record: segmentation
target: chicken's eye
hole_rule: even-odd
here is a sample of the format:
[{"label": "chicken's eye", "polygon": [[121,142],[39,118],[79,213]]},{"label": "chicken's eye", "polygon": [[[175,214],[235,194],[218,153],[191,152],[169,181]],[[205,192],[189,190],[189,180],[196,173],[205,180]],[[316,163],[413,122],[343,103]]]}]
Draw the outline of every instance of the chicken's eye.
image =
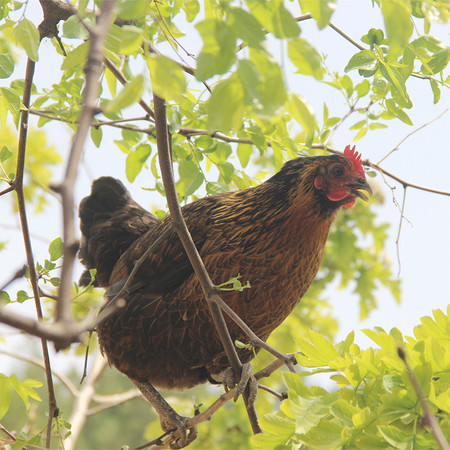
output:
[{"label": "chicken's eye", "polygon": [[341,165],[336,165],[332,167],[331,172],[331,173],[333,176],[338,178],[343,176],[345,172],[345,168]]}]

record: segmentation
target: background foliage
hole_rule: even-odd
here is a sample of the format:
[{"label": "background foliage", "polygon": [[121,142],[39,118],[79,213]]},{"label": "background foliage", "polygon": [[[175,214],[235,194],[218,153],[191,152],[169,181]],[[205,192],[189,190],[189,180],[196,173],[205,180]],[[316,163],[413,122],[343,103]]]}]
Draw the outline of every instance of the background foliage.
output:
[{"label": "background foliage", "polygon": [[[373,136],[396,120],[412,126],[409,112],[414,109],[415,93],[409,87],[411,79],[419,79],[435,104],[449,87],[448,67],[450,48],[432,35],[434,22],[448,23],[450,12],[449,2],[393,0],[373,1],[373,11],[382,14],[384,29],[370,28],[354,41],[341,33],[335,36],[354,46],[354,56],[331,69],[326,58],[302,32],[303,21],[315,21],[320,29],[330,26],[338,2],[301,0],[297,2],[250,0],[245,2],[181,0],[154,3],[147,0],[124,0],[118,3],[116,22],[109,31],[104,54],[109,61],[102,74],[99,103],[102,113],[96,116],[90,135],[93,146],[102,149],[109,133],[115,135],[113,152],[118,150],[125,155],[122,177],[131,183],[138,179],[152,197],[164,195],[158,166],[152,117],[137,106],[140,99],[147,101],[152,91],[167,99],[175,174],[180,202],[186,203],[202,196],[256,185],[292,158],[326,151],[341,130],[351,130],[354,143],[369,134]],[[399,331],[366,330],[375,346],[364,350],[354,343],[352,333],[342,342],[333,344],[338,322],[327,300],[332,286],[352,290],[359,300],[361,319],[377,307],[381,288],[400,302],[400,284],[384,249],[389,226],[376,217],[375,209],[384,199],[379,187],[369,206],[358,202],[352,209],[343,211],[332,229],[320,275],[295,311],[271,337],[268,343],[283,352],[301,352],[299,375],[275,373],[267,382],[273,389],[288,390],[289,398],[282,403],[261,391],[256,405],[265,434],[252,438],[242,403],[227,404],[204,426],[191,448],[357,447],[438,448],[403,363],[397,356],[397,346],[402,346],[444,434],[450,437],[450,325],[448,312],[436,311],[416,328],[413,337],[403,337]],[[0,77],[5,81],[0,89],[0,193],[11,219],[17,215],[14,192],[4,192],[14,183],[17,154],[17,132],[24,82],[19,68],[24,55],[39,63],[42,45],[51,46],[55,56],[62,57],[56,83],[33,87],[30,112],[35,119],[29,134],[25,166],[25,196],[30,214],[48,214],[52,206],[52,187],[64,157],[47,141],[55,122],[64,123],[70,133],[76,130],[81,108],[89,36],[79,19],[92,26],[101,2],[73,1],[79,12],[58,25],[63,47],[55,38],[39,43],[37,24],[29,14],[27,2],[0,1]],[[75,442],[69,431],[78,414],[87,418],[76,445],[80,448],[103,448],[126,444],[134,447],[161,434],[155,414],[140,398],[120,405],[117,396],[109,404],[105,396],[129,389],[129,382],[118,374],[103,368],[101,382],[96,383],[97,397],[83,409],[77,401],[84,389],[59,378],[56,397],[62,414],[53,424],[53,447],[73,448]],[[41,445],[47,423],[43,372],[32,364],[14,374],[0,374],[0,421],[15,436],[15,447]],[[59,284],[62,244],[58,236],[49,236],[45,229],[31,230],[46,238],[48,250],[35,254],[47,321],[52,319]],[[208,405],[220,394],[218,388],[201,386],[182,394],[167,393],[168,399],[181,414],[192,415],[196,404]],[[324,97],[322,110],[312,110],[313,94],[301,82],[326,84],[338,92],[348,109],[345,115],[337,116]],[[73,316],[80,321],[102,302],[102,290],[82,290],[74,283]],[[27,312],[33,296],[26,282],[14,284],[0,293],[4,307]],[[65,358],[81,367],[86,341],[55,357],[63,373]],[[4,348],[20,357],[21,349],[15,346],[16,340],[5,333]],[[158,199],[150,206],[159,217],[165,216],[164,199]],[[261,351],[254,363],[257,370],[271,359]],[[327,374],[326,388],[315,386],[325,375],[315,382],[317,373]],[[299,73],[299,85],[292,89],[288,74]],[[91,341],[91,361],[96,359],[95,337]],[[76,380],[80,373],[68,373],[69,380]],[[119,72],[125,76],[126,84],[121,86]],[[192,59],[190,44],[199,53]],[[9,246],[0,236],[0,247]]]}]

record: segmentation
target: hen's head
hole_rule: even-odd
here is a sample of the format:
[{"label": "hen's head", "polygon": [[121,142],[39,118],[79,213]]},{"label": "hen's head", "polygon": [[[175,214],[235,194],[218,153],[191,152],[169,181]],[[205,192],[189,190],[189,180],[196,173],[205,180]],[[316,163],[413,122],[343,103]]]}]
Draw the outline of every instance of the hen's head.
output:
[{"label": "hen's head", "polygon": [[355,147],[346,146],[343,156],[326,157],[326,163],[319,165],[314,180],[314,188],[337,206],[343,206],[348,209],[354,204],[357,196],[367,202],[368,198],[361,190],[364,190],[371,194],[372,190],[371,186],[367,183],[361,160],[361,155],[355,151]]}]

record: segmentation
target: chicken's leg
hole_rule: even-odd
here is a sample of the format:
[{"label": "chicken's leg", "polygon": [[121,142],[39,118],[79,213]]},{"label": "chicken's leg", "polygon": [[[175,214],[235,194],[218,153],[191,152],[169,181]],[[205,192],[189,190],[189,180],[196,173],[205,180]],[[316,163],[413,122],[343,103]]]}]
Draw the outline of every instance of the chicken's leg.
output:
[{"label": "chicken's leg", "polygon": [[149,382],[140,382],[135,380],[131,380],[141,392],[146,399],[151,403],[159,416],[162,429],[166,432],[170,432],[175,439],[175,442],[170,446],[173,448],[182,448],[186,446],[196,439],[198,431],[196,426],[191,428],[187,428],[187,422],[189,418],[181,416],[175,411]]}]

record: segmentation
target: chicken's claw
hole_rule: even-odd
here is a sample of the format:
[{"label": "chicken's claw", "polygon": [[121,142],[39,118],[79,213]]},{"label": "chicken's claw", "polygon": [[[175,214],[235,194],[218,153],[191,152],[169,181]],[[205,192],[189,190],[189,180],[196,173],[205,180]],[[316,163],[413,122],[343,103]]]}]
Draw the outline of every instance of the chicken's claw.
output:
[{"label": "chicken's claw", "polygon": [[237,382],[232,368],[230,367],[221,372],[217,379],[221,381],[227,391],[235,387],[236,385],[236,391],[233,400],[236,402],[239,397],[244,391],[247,386],[249,387],[249,405],[251,405],[255,402],[257,394],[258,386],[257,382],[255,378],[252,374],[253,366],[249,363],[243,363],[240,378]]},{"label": "chicken's claw", "polygon": [[197,426],[189,428],[188,427],[189,418],[181,416],[174,411],[172,415],[161,417],[160,420],[161,426],[164,431],[171,434],[171,436],[174,440],[170,445],[171,448],[176,449],[184,448],[185,447],[195,440],[198,434],[198,430]]}]

